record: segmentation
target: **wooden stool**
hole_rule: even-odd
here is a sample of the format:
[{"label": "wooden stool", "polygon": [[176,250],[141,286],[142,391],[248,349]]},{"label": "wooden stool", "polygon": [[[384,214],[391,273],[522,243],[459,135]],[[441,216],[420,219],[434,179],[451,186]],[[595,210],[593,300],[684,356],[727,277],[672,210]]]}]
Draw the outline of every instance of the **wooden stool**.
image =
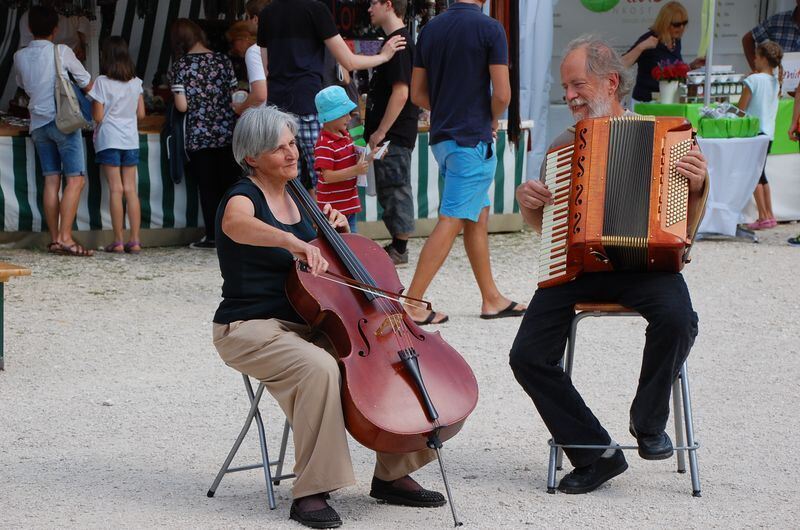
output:
[{"label": "wooden stool", "polygon": [[0,262],[0,370],[4,370],[4,337],[3,333],[4,323],[4,285],[10,278],[18,276],[27,276],[31,275],[31,270],[20,266],[4,262]]},{"label": "wooden stool", "polygon": [[[684,362],[673,384],[672,394],[676,444],[675,449],[679,474],[686,472],[685,453],[688,453],[693,496],[700,497],[701,491],[696,453],[699,445],[694,438],[692,409],[687,364]],[[576,313],[572,320],[565,354],[560,363],[566,374],[571,378],[574,359],[577,325],[584,318],[595,317],[642,316],[637,312],[618,304],[580,303],[575,306]],[[556,493],[556,470],[562,470],[562,448],[587,449],[603,449],[614,448],[626,450],[638,449],[637,445],[625,446],[577,445],[556,444],[552,438],[548,442],[550,449],[547,485],[547,493]],[[685,428],[685,446],[684,443],[684,426]]]}]

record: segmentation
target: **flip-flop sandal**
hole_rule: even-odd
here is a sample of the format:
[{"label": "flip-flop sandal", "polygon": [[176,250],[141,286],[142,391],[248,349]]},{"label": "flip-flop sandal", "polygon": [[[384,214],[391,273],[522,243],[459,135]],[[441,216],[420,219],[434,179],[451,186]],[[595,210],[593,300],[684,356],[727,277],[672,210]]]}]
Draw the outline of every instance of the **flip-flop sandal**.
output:
[{"label": "flip-flop sandal", "polygon": [[526,309],[515,309],[518,303],[512,301],[506,308],[501,311],[497,313],[484,313],[480,315],[480,319],[494,319],[510,317],[517,317],[522,316],[526,313]]},{"label": "flip-flop sandal", "polygon": [[93,256],[93,252],[86,249],[76,242],[71,245],[60,244],[60,252],[62,255],[66,255],[78,257],[88,257]]},{"label": "flip-flop sandal", "polygon": [[[138,241],[130,241],[124,245],[124,251],[127,253],[135,254],[139,254],[141,251],[141,243]],[[133,248],[135,247],[140,247],[137,249]]]},{"label": "flip-flop sandal", "polygon": [[434,321],[438,313],[434,311],[431,311],[424,321],[419,321],[414,320],[414,323],[420,326],[423,326],[432,324],[436,325],[445,323],[449,321],[449,316],[445,315],[441,320]]},{"label": "flip-flop sandal", "polygon": [[103,247],[105,252],[114,253],[124,253],[124,248],[122,241],[115,241]]}]

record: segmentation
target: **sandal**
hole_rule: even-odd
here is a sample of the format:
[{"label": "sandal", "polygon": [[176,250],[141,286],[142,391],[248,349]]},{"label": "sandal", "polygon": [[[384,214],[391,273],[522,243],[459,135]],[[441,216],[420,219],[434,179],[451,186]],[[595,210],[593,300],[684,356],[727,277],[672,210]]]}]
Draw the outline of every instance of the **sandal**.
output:
[{"label": "sandal", "polygon": [[66,255],[78,257],[88,257],[93,256],[93,251],[83,247],[75,241],[72,245],[60,244],[59,247],[59,254]]},{"label": "sandal", "polygon": [[124,252],[134,254],[139,254],[141,251],[141,242],[132,240],[124,245]]},{"label": "sandal", "polygon": [[48,253],[59,254],[61,254],[61,246],[59,242],[57,241],[52,241],[48,244],[47,249]]},{"label": "sandal", "polygon": [[124,251],[123,241],[115,241],[104,247],[104,252],[115,253],[123,253]]}]

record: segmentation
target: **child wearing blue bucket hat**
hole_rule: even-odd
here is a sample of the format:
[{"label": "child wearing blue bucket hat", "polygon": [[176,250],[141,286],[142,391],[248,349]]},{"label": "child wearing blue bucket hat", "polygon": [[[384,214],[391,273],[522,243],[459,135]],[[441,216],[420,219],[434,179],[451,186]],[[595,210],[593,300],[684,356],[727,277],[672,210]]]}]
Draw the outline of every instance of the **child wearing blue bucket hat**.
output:
[{"label": "child wearing blue bucket hat", "polygon": [[350,113],[357,105],[349,99],[344,89],[339,86],[329,86],[316,94],[315,103],[322,128],[314,149],[315,162],[314,169],[317,173],[316,201],[321,209],[325,204],[329,204],[347,217],[351,232],[356,232],[356,214],[362,210],[357,190],[357,175],[366,174],[369,164],[357,151],[347,128],[350,118]]}]

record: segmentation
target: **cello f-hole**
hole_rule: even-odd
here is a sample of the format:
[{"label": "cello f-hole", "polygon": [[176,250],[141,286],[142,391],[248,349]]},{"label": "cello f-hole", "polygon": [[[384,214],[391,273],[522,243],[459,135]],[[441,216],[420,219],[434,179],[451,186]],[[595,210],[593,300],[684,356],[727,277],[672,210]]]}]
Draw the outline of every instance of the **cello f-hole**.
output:
[{"label": "cello f-hole", "polygon": [[363,341],[367,348],[367,351],[361,350],[358,351],[358,355],[361,357],[365,357],[369,355],[371,350],[370,343],[367,338],[366,334],[363,327],[367,322],[367,318],[362,318],[358,320],[358,324],[357,328],[360,335]]}]

